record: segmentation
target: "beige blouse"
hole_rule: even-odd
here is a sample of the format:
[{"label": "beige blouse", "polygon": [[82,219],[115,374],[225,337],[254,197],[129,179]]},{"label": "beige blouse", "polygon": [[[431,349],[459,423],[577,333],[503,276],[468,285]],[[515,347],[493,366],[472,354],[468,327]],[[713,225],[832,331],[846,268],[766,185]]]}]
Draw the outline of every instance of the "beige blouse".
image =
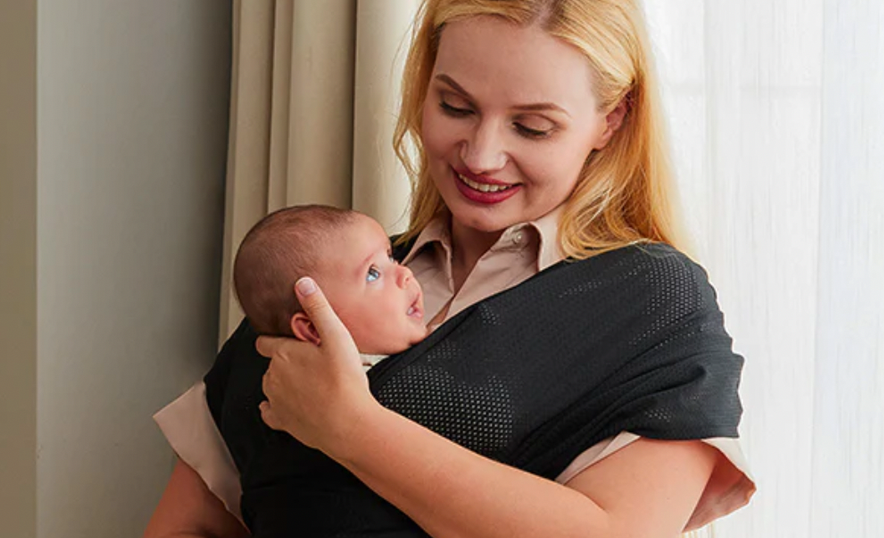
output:
[{"label": "beige blouse", "polygon": [[[426,227],[403,262],[410,268],[423,287],[426,319],[431,320],[448,305],[447,311],[440,323],[450,318],[468,306],[520,283],[564,258],[558,247],[557,238],[558,210],[538,220],[510,227],[480,259],[457,293],[455,293],[451,269],[451,243],[447,221],[439,218]],[[229,511],[240,518],[239,502],[241,492],[238,473],[224,442],[213,421],[206,402],[204,384],[200,381],[179,398],[158,412],[154,417],[175,452],[202,477],[209,489],[222,500]],[[719,450],[726,458],[721,458],[685,530],[698,528],[747,504],[756,488],[737,439],[711,438],[702,440]],[[640,436],[627,432],[622,433],[601,442],[582,453],[557,477],[555,481],[565,484],[584,469],[637,440]]]}]

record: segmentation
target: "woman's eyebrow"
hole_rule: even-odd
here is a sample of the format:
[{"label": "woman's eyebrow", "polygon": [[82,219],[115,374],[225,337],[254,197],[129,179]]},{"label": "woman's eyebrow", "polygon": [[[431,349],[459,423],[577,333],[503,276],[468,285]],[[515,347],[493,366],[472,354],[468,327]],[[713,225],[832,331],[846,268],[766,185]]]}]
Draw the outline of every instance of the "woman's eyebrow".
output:
[{"label": "woman's eyebrow", "polygon": [[[566,115],[570,118],[571,116],[565,109],[551,102],[542,102],[540,103],[522,104],[511,107],[512,109],[522,111],[556,111]],[[446,84],[469,100],[474,100],[470,94],[461,86],[449,76],[445,74],[439,74],[434,78]]]},{"label": "woman's eyebrow", "polygon": [[542,103],[536,103],[520,105],[517,105],[512,108],[522,111],[554,111],[562,113],[570,118],[571,116],[565,109],[553,103],[547,102]]},{"label": "woman's eyebrow", "polygon": [[449,76],[445,74],[438,74],[435,78],[440,81],[448,85],[468,99],[472,99],[472,96],[461,86]]}]

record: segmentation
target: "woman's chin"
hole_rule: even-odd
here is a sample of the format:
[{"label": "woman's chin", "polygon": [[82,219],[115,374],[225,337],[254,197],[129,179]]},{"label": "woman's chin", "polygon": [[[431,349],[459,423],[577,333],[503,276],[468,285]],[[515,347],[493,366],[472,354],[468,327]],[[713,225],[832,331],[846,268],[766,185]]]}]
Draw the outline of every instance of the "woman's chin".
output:
[{"label": "woman's chin", "polygon": [[485,209],[465,208],[457,208],[457,210],[452,210],[452,230],[459,229],[464,231],[486,235],[495,234],[499,234],[511,226],[523,222],[515,216],[509,215],[501,211],[493,211]]},{"label": "woman's chin", "polygon": [[508,226],[503,225],[491,222],[470,220],[464,221],[453,218],[452,227],[452,232],[456,234],[468,234],[481,236],[500,235]]}]

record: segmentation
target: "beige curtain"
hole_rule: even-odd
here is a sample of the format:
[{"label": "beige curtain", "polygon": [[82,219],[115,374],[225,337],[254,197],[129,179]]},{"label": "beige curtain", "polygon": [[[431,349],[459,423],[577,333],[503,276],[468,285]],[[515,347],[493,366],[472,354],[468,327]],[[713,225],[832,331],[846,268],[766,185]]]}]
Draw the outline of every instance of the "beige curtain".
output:
[{"label": "beige curtain", "polygon": [[379,220],[391,234],[404,228],[409,184],[393,153],[391,144],[399,92],[399,80],[417,0],[238,0],[234,2],[232,83],[219,338],[222,343],[243,317],[231,289],[232,263],[238,244],[251,226],[269,212],[291,204],[321,203],[360,210]]}]

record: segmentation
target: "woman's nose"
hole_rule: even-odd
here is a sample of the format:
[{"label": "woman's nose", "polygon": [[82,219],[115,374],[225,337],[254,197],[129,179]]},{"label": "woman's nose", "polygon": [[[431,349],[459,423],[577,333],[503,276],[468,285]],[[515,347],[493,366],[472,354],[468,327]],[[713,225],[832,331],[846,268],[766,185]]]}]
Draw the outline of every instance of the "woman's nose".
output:
[{"label": "woman's nose", "polygon": [[466,167],[474,174],[482,174],[502,169],[505,165],[507,160],[507,154],[504,144],[503,136],[495,122],[486,120],[478,123],[462,143],[460,150],[460,157]]}]

